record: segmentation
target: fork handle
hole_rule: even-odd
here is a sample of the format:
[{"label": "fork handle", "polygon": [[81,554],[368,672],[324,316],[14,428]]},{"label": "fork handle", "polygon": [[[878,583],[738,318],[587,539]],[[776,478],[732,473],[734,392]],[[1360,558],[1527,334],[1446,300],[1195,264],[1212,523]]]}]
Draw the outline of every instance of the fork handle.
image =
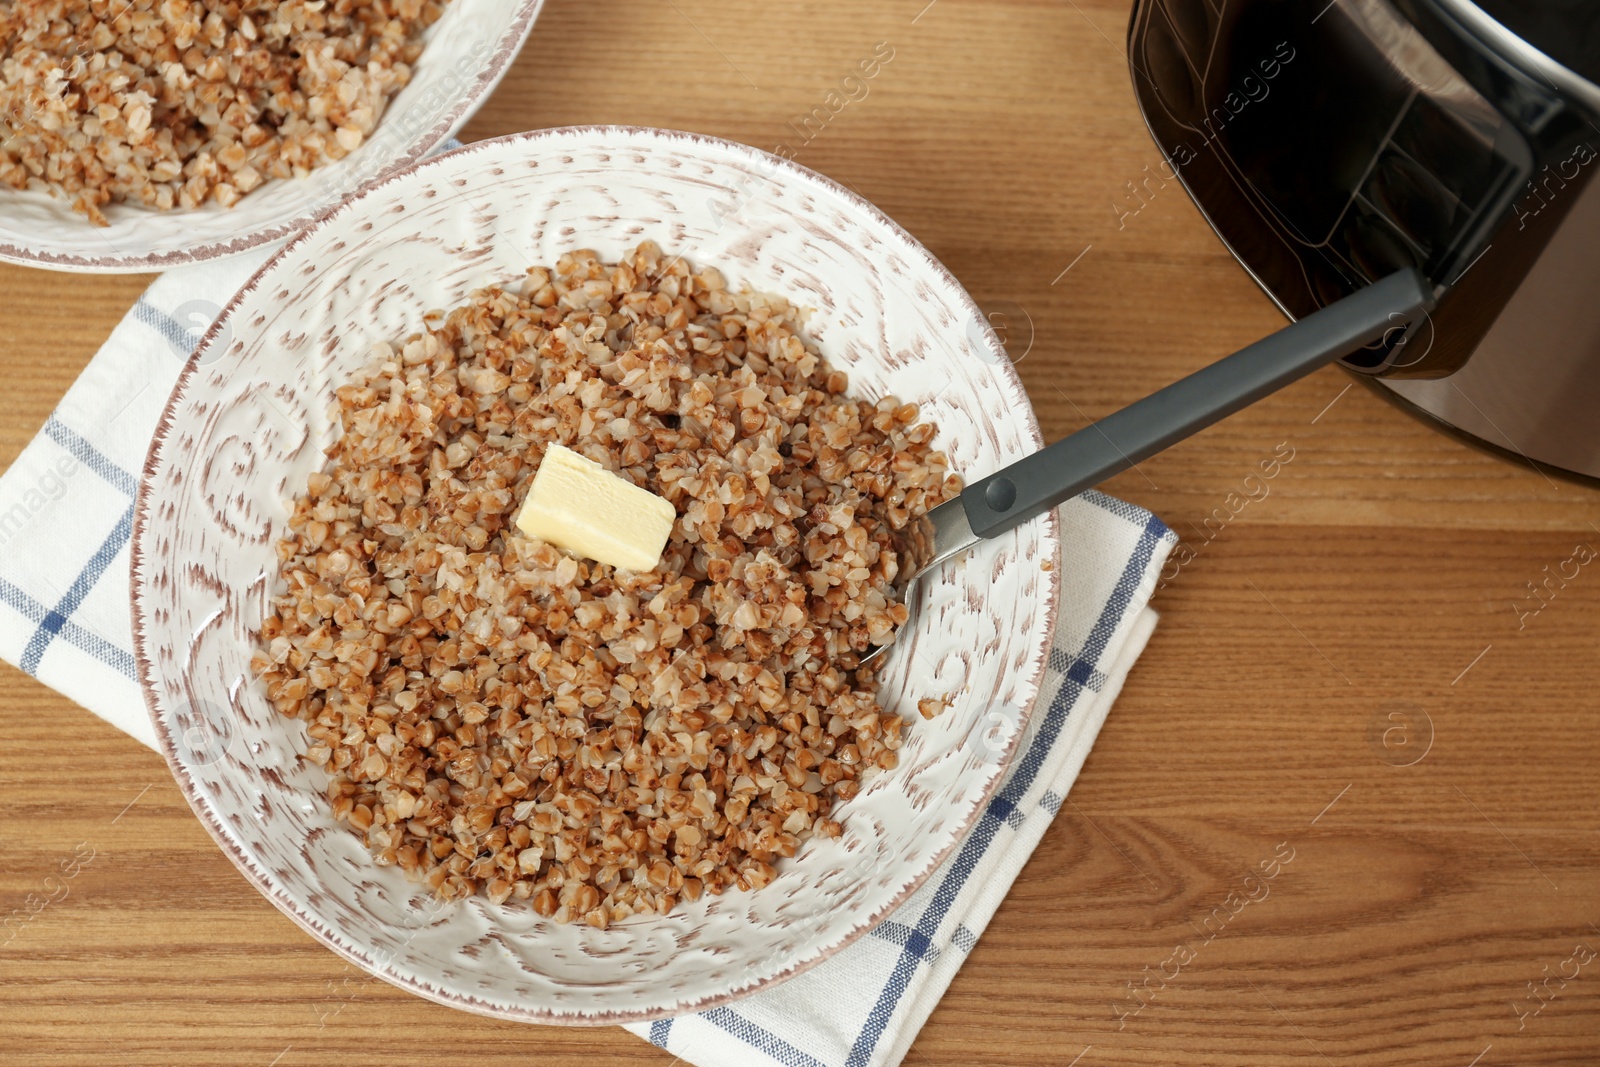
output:
[{"label": "fork handle", "polygon": [[973,533],[982,538],[994,537],[1050,509],[1331,362],[1406,325],[1435,305],[1431,288],[1417,271],[1408,268],[1390,275],[1166,387],[967,487],[960,496]]}]

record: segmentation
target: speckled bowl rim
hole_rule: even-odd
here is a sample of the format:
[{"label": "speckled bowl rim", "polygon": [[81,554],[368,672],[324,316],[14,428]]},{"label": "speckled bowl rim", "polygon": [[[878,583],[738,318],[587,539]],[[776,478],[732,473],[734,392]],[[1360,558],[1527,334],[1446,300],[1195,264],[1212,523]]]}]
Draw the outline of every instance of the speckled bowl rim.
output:
[{"label": "speckled bowl rim", "polygon": [[[376,978],[438,1004],[508,1021],[575,1026],[606,1026],[650,1021],[706,1011],[770,989],[826,961],[870,932],[910,898],[965,841],[1008,774],[1013,758],[1028,732],[1042,688],[1058,616],[1061,592],[1060,517],[1053,509],[1044,516],[1043,549],[1054,564],[1044,575],[1045,639],[1014,736],[995,764],[997,770],[987,790],[961,818],[959,830],[891,902],[855,923],[837,942],[775,975],[670,1010],[567,1012],[528,1008],[507,1009],[459,992],[386,971],[358,951],[333,941],[283,895],[272,878],[229,838],[220,819],[194,787],[165,723],[157,711],[156,672],[147,651],[141,607],[143,539],[151,520],[146,498],[155,474],[158,451],[173,426],[175,414],[206,345],[221,332],[244,294],[254,290],[265,274],[312,234],[381,186],[442,160],[503,144],[536,146],[570,137],[616,135],[667,141],[680,140],[740,154],[770,167],[787,181],[816,186],[862,210],[896,236],[958,295],[965,313],[983,326],[986,338],[999,350],[1000,343],[978,305],[949,269],[908,232],[863,196],[804,166],[749,145],[687,131],[620,125],[577,125],[543,129],[484,140],[413,163],[360,190],[298,234],[256,271],[215,319],[182,370],[158,424],[141,471],[130,539],[130,595],[133,647],[138,679],[161,751],[188,804],[209,834],[245,877],[270,902],[319,942]],[[1027,394],[1011,362],[1002,360],[995,365],[1003,385],[1026,400]],[[1036,449],[1044,443],[1032,405],[1024,403],[1025,429]]]},{"label": "speckled bowl rim", "polygon": [[[299,212],[289,220],[225,241],[208,242],[177,252],[97,256],[93,257],[38,250],[0,242],[0,261],[64,272],[89,273],[142,273],[235,256],[313,227],[338,210],[340,203]],[[396,156],[387,167],[356,188],[351,198],[406,172],[445,141],[485,103],[507,73],[531,31],[545,0],[521,0],[517,15],[469,89],[425,134],[413,139],[412,147]]]}]

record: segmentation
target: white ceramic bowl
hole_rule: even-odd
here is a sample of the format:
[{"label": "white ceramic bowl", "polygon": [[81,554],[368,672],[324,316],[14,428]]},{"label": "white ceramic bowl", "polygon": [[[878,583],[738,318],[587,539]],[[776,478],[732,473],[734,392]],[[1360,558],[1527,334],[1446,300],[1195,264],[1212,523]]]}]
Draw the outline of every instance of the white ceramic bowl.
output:
[{"label": "white ceramic bowl", "polygon": [[65,271],[107,273],[164,270],[187,263],[230,256],[288,236],[306,227],[321,213],[365,185],[408,166],[442,144],[461,128],[502,79],[537,17],[544,0],[451,0],[440,19],[429,29],[411,81],[391,99],[377,127],[363,145],[344,159],[315,168],[307,178],[268,181],[228,209],[209,201],[199,208],[159,211],[135,205],[106,205],[104,212],[110,225],[100,228],[72,210],[66,200],[42,190],[19,191],[0,185],[0,260]]},{"label": "white ceramic bowl", "polygon": [[[275,714],[251,678],[247,663],[276,567],[272,545],[285,529],[287,497],[301,489],[333,435],[326,411],[334,389],[362,364],[371,341],[419,331],[425,311],[458,305],[475,287],[512,280],[578,246],[614,259],[648,236],[694,263],[718,265],[733,284],[779,293],[816,309],[807,329],[830,359],[869,397],[890,392],[923,404],[956,471],[981,476],[1041,445],[1025,392],[972,301],[934,257],[868,203],[816,174],[747,147],[687,134],[620,128],[555,129],[475,144],[411,168],[353,198],[287,245],[232,301],[183,372],[149,452],[137,505],[132,554],[135,652],[159,741],[190,804],[227,854],[267,897],[324,943],[379,977],[441,1003],[516,1020],[611,1024],[709,1008],[795,975],[863,935],[918,886],[973,825],[1024,731],[1047,658],[1058,597],[1056,519],[1027,524],[941,571],[885,666],[884,701],[911,719],[901,761],[841,808],[842,838],[808,842],[767,888],[684,904],[668,917],[629,920],[608,930],[551,924],[524,905],[435,905],[396,869],[375,867],[357,836],[333,822],[323,797],[324,773],[297,758],[308,744],[302,723]],[[932,721],[916,715],[918,698],[950,694],[954,706]]]}]

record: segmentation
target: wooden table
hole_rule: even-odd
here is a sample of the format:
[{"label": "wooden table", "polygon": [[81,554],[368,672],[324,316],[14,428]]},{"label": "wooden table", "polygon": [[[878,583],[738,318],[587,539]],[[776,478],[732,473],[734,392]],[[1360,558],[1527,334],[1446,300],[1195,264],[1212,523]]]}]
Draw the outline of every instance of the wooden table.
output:
[{"label": "wooden table", "polygon": [[[1294,1064],[1591,1064],[1600,1059],[1600,962],[1576,963],[1600,948],[1600,729],[1600,572],[1589,568],[1519,627],[1528,584],[1600,536],[1600,494],[1476,452],[1428,429],[1335,370],[1324,371],[1113,481],[1109,490],[1158,512],[1198,553],[1156,598],[1164,618],[1060,815],[909,1056],[911,1065]],[[516,68],[466,132],[469,139],[550,125],[613,122],[697,129],[769,148],[789,143],[801,161],[859,190],[919,237],[986,306],[1034,330],[1019,368],[1051,440],[1282,324],[1175,183],[1155,188],[1135,215],[1126,185],[1159,160],[1135,109],[1121,46],[1128,11],[1122,0],[896,0],[775,5],[754,0],[551,0]],[[672,1058],[620,1030],[532,1029],[438,1008],[355,972],[263,901],[205,837],[158,757],[9,667],[0,680],[0,910],[17,906],[82,843],[96,854],[57,902],[0,952],[0,1061],[10,1064],[413,1064],[670,1065]],[[148,279],[66,275],[0,268],[0,462],[21,450]],[[894,50],[867,92],[806,142],[787,122],[814,107],[881,41]],[[1206,920],[1277,849],[1294,854],[1263,898],[1221,925]],[[1295,457],[1214,537],[1201,526],[1283,444]],[[1173,961],[1180,943],[1194,954],[1137,1015],[1128,989]]]}]

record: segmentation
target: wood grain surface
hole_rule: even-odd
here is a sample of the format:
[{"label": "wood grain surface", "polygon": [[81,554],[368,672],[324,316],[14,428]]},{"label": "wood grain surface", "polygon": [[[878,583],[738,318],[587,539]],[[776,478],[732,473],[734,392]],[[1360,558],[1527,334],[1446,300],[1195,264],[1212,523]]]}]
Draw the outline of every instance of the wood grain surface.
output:
[{"label": "wood grain surface", "polygon": [[[1059,817],[908,1057],[913,1065],[1309,1064],[1591,1064],[1600,1059],[1600,957],[1600,894],[1600,729],[1600,573],[1585,567],[1539,614],[1518,619],[1530,583],[1600,535],[1600,494],[1476,452],[1428,429],[1336,370],[1326,370],[1114,480],[1107,489],[1158,512],[1196,552],[1156,597],[1164,618]],[[1047,438],[1059,437],[1282,324],[1175,184],[1155,188],[1135,214],[1125,186],[1159,158],[1135,110],[1121,47],[1128,7],[1119,0],[898,0],[777,4],[748,0],[552,0],[515,69],[466,132],[470,139],[554,124],[618,122],[690,129],[797,152],[799,160],[860,190],[925,243],[1011,331]],[[9,913],[75,857],[95,853],[55,902],[0,950],[0,1061],[7,1064],[670,1065],[674,1059],[622,1031],[535,1028],[481,1019],[413,999],[342,964],[256,895],[201,831],[157,757],[19,672],[4,668],[0,691],[0,914]],[[0,463],[24,446],[148,279],[59,275],[0,267]],[[791,127],[881,42],[895,50],[868,90],[808,139]],[[1202,525],[1278,449],[1294,456],[1226,525]],[[1263,860],[1293,853],[1263,897],[1233,915],[1225,902]]]}]

